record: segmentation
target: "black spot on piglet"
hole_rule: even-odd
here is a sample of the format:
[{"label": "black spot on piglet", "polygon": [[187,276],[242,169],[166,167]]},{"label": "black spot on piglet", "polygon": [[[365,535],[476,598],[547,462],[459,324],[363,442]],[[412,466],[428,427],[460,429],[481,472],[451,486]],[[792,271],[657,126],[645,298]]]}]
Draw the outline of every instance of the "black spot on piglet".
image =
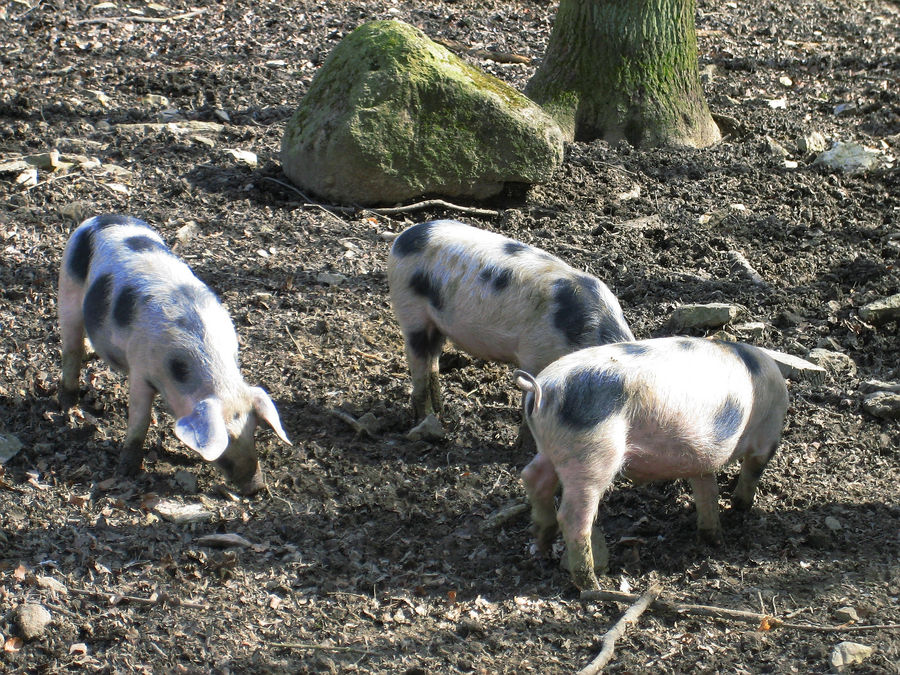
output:
[{"label": "black spot on piglet", "polygon": [[124,328],[131,324],[134,317],[136,307],[137,295],[135,288],[131,286],[126,286],[119,293],[113,305],[112,316],[117,326]]},{"label": "black spot on piglet", "polygon": [[93,337],[102,326],[109,311],[113,281],[112,274],[105,274],[94,280],[84,297],[83,305],[84,325],[89,336],[95,341]]},{"label": "black spot on piglet", "polygon": [[169,359],[168,364],[169,371],[175,381],[182,384],[186,382],[190,376],[190,369],[188,363],[183,359],[179,357],[173,357]]},{"label": "black spot on piglet", "polygon": [[624,381],[621,374],[613,371],[584,369],[571,372],[565,381],[562,401],[559,411],[560,419],[569,426],[578,430],[584,430],[595,426],[620,409],[624,403]]},{"label": "black spot on piglet", "polygon": [[125,245],[132,251],[138,253],[152,251],[168,252],[168,248],[161,242],[151,237],[144,235],[135,235],[124,240]]},{"label": "black spot on piglet", "polygon": [[78,232],[75,238],[68,261],[68,269],[70,274],[80,282],[85,282],[89,269],[93,251],[92,243],[93,239],[93,228],[86,227]]},{"label": "black spot on piglet", "polygon": [[396,256],[401,257],[421,252],[426,246],[431,235],[431,231],[435,224],[435,220],[415,225],[407,229],[398,236],[393,245],[392,252]]},{"label": "black spot on piglet", "polygon": [[410,288],[417,294],[421,296],[426,297],[435,309],[441,309],[443,304],[443,300],[439,283],[432,277],[423,271],[418,269],[412,276],[410,280]]}]

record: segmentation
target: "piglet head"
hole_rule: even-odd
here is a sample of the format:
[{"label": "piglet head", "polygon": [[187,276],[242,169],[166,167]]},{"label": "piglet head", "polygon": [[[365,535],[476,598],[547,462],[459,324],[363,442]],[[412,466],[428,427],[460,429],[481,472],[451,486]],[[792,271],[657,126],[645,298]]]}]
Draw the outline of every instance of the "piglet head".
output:
[{"label": "piglet head", "polygon": [[226,406],[218,397],[205,398],[197,403],[190,414],[178,419],[175,426],[175,435],[207,461],[214,462],[223,472],[229,481],[233,482],[242,494],[253,495],[266,485],[255,448],[254,433],[258,418],[267,422],[284,442],[290,445],[273,402],[265,391],[258,387],[249,387],[246,398],[239,404]]}]

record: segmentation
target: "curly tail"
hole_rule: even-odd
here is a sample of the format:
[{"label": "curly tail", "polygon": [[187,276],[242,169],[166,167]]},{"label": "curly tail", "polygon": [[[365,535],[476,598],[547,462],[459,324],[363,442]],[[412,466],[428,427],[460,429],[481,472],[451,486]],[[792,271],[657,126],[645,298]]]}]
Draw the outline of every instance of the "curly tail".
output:
[{"label": "curly tail", "polygon": [[530,412],[534,412],[540,409],[542,398],[542,393],[540,385],[532,375],[522,370],[518,369],[513,372],[513,378],[516,385],[525,392],[533,394],[533,405]]}]

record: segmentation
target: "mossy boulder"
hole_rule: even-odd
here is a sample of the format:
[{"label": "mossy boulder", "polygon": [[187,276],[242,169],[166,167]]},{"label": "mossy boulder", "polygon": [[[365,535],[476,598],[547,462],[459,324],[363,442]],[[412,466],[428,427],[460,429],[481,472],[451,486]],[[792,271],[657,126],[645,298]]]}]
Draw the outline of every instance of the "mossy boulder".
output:
[{"label": "mossy boulder", "polygon": [[535,103],[501,81],[469,65],[413,27],[398,21],[376,21],[360,26],[336,46],[311,83],[308,92],[285,127],[280,156],[285,173],[297,186],[334,201],[369,205],[402,202],[426,195],[483,199],[499,193],[506,183],[535,183],[548,180],[563,158],[563,135],[554,121]]}]

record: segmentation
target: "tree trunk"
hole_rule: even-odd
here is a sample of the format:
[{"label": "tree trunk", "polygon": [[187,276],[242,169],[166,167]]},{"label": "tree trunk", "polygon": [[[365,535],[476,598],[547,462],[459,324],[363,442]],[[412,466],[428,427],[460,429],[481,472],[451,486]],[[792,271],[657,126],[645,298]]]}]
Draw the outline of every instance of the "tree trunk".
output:
[{"label": "tree trunk", "polygon": [[558,12],[543,62],[526,87],[525,93],[556,119],[569,140],[588,141],[600,138],[615,144],[624,139],[636,147],[671,145],[702,147],[718,142],[722,137],[711,116],[700,85],[695,24],[696,0],[560,0]]}]

